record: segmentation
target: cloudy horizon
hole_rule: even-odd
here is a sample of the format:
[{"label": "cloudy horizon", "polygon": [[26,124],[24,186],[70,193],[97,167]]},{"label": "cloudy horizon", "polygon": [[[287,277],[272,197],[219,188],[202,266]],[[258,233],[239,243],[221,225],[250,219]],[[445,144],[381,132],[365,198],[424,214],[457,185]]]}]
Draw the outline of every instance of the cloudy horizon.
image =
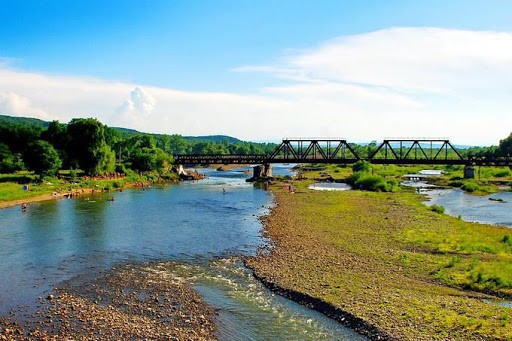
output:
[{"label": "cloudy horizon", "polygon": [[[120,126],[145,132],[190,135],[228,135],[250,141],[278,141],[284,137],[342,137],[355,142],[365,142],[392,137],[448,137],[453,143],[469,145],[496,145],[512,131],[512,100],[509,95],[512,83],[512,32],[489,29],[464,29],[429,26],[391,26],[378,29],[326,37],[294,46],[282,46],[263,57],[245,58],[217,67],[226,75],[226,81],[220,86],[208,85],[209,74],[194,82],[197,86],[173,86],[154,81],[95,74],[76,68],[78,72],[47,70],[27,65],[22,56],[0,53],[0,114],[33,117],[64,122],[76,117],[93,117],[110,126]],[[143,63],[134,73],[151,67]]]}]

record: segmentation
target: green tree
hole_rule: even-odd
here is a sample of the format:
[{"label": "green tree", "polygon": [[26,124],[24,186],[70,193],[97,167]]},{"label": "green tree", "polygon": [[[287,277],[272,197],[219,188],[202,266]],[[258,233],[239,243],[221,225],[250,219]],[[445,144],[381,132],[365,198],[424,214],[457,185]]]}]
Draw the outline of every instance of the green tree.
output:
[{"label": "green tree", "polygon": [[50,175],[55,175],[60,168],[62,164],[61,160],[58,153],[52,145],[46,141],[41,140],[37,140],[29,145],[27,150],[24,155],[24,160],[26,165],[28,169],[33,171],[37,174],[41,176]]},{"label": "green tree", "polygon": [[106,143],[105,138],[105,127],[102,123],[95,119],[91,118],[85,119],[79,118],[73,120],[68,124],[67,129],[70,142],[68,151],[71,158],[80,168],[90,175],[102,174],[113,170],[115,166],[115,154]]},{"label": "green tree", "polygon": [[20,159],[19,154],[12,153],[7,145],[3,143],[0,143],[0,173],[12,173],[16,171],[24,168],[23,162]]},{"label": "green tree", "polygon": [[502,155],[512,155],[512,132],[508,137],[500,141],[499,148],[499,153]]}]

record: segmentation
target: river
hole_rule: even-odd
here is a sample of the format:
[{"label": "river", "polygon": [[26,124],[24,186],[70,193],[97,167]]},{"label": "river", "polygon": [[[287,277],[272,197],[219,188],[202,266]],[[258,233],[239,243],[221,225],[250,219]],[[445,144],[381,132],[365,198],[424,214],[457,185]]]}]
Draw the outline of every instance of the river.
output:
[{"label": "river", "polygon": [[469,194],[460,189],[451,189],[447,190],[429,190],[424,192],[430,199],[425,203],[428,205],[442,205],[445,209],[445,213],[456,217],[460,216],[463,220],[482,223],[507,226],[512,228],[512,192],[500,192],[485,196],[477,196]]},{"label": "river", "polygon": [[[0,317],[16,307],[33,305],[38,296],[43,296],[64,281],[86,274],[91,275],[114,266],[130,263],[159,262],[175,275],[187,278],[210,305],[219,310],[217,321],[220,339],[231,340],[303,339],[320,340],[364,339],[352,331],[318,313],[275,295],[263,287],[241,263],[240,256],[254,255],[258,247],[267,242],[262,238],[259,217],[267,213],[272,204],[272,197],[268,192],[255,188],[243,180],[247,177],[240,169],[224,172],[205,169],[208,179],[142,190],[129,190],[113,194],[115,201],[108,200],[112,195],[97,194],[76,199],[66,199],[29,204],[28,211],[21,213],[19,207],[0,209]],[[286,167],[274,167],[275,174],[286,174]]]}]

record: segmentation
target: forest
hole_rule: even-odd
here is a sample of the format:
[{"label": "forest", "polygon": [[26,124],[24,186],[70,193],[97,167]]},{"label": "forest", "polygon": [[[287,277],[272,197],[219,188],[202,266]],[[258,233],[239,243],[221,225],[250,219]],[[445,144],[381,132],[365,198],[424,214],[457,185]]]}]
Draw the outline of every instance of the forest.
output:
[{"label": "forest", "polygon": [[128,129],[109,127],[93,118],[76,118],[65,124],[55,121],[47,122],[36,119],[0,116],[0,173],[12,173],[23,170],[32,171],[39,176],[54,175],[61,169],[83,171],[84,174],[93,176],[114,172],[126,173],[127,169],[139,172],[155,171],[160,172],[168,171],[173,161],[173,154],[267,154],[275,149],[276,144],[246,142],[226,136],[184,137],[180,135],[154,134],[143,133]]},{"label": "forest", "polygon": [[[79,171],[92,176],[115,172],[124,173],[129,169],[138,172],[155,171],[159,173],[168,171],[173,161],[173,155],[182,154],[208,154],[212,155],[233,154],[271,154],[277,145],[273,143],[264,143],[246,142],[227,136],[188,137],[175,134],[148,134],[125,128],[109,127],[94,118],[76,118],[65,124],[56,121],[48,122],[36,119],[6,116],[0,115],[0,173],[12,173],[24,170],[32,171],[39,176],[54,175],[61,169]],[[499,146],[460,148],[459,151],[464,156],[504,156],[512,154],[512,134],[500,141]],[[377,142],[362,145],[350,144],[360,157],[366,157],[376,149]]]}]

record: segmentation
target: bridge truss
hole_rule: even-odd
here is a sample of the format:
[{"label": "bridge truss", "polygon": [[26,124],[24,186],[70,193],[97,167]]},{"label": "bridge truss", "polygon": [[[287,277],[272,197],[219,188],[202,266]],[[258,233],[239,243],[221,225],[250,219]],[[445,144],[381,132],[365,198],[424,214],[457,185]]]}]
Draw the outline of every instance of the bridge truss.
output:
[{"label": "bridge truss", "polygon": [[366,157],[359,156],[354,148],[345,139],[284,139],[281,143],[271,154],[263,155],[175,155],[175,164],[260,164],[283,163],[318,163],[351,164],[361,160],[376,164],[392,164],[405,165],[414,164],[437,165],[495,166],[512,166],[512,157],[463,157],[457,149],[452,145],[448,139],[386,139],[379,145]]},{"label": "bridge truss", "polygon": [[467,162],[448,140],[444,139],[389,139],[382,142],[373,153],[369,156],[367,161],[376,164],[447,164],[449,165],[466,164]]},{"label": "bridge truss", "polygon": [[271,162],[284,163],[343,163],[348,164],[358,162],[360,158],[350,145],[344,140],[326,139],[322,140],[318,139],[311,140],[295,139],[285,139],[268,158]]}]

